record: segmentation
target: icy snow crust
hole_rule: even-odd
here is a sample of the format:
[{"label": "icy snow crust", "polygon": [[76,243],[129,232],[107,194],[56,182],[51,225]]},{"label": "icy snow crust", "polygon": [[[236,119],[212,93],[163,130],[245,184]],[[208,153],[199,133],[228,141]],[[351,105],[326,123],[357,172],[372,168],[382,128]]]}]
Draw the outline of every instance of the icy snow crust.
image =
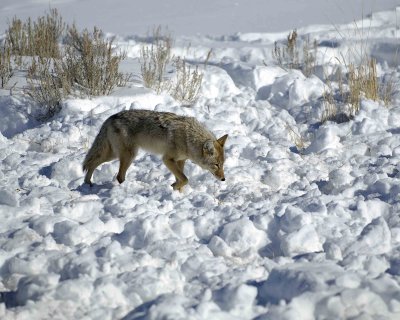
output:
[{"label": "icy snow crust", "polygon": [[[306,79],[299,71],[283,69],[273,65],[271,54],[273,40],[287,36],[283,34],[243,34],[231,39],[209,40],[193,37],[190,61],[202,62],[210,47],[215,48],[210,63],[204,70],[204,81],[199,100],[191,108],[183,107],[167,95],[157,95],[135,83],[120,89],[108,97],[65,101],[62,112],[46,123],[37,123],[30,114],[34,107],[17,93],[10,97],[5,89],[0,96],[0,213],[0,319],[202,319],[400,319],[400,93],[396,87],[393,105],[388,109],[378,103],[363,101],[359,114],[349,122],[320,124],[324,84],[316,75]],[[118,161],[104,164],[94,172],[94,187],[83,186],[82,161],[103,121],[116,112],[132,108],[168,111],[196,117],[218,136],[228,133],[224,183],[215,180],[212,175],[189,163],[186,170],[190,182],[183,193],[174,192],[170,186],[174,179],[157,156],[141,152],[128,171],[126,181],[120,185],[115,181]],[[381,75],[388,74],[399,80],[400,70],[386,58],[392,58],[399,43],[395,11],[373,14],[368,48],[378,60]],[[316,26],[299,30],[300,35],[308,33],[321,44],[337,41],[334,47],[319,46],[319,63],[324,72],[335,72],[334,56],[357,44],[357,37],[337,38],[337,30]],[[138,69],[139,42],[121,38],[117,44],[128,51],[128,67]],[[293,130],[308,142],[302,154],[296,148]],[[183,52],[185,40],[178,37],[174,52]],[[353,25],[345,25],[342,30],[350,30]]]}]

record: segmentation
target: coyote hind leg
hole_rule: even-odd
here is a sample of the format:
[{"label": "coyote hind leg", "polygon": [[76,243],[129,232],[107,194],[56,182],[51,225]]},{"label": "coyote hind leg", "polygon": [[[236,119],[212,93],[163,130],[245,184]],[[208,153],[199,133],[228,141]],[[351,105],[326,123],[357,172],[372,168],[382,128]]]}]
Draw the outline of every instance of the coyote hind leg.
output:
[{"label": "coyote hind leg", "polygon": [[112,152],[110,148],[107,149],[107,150],[98,157],[93,159],[88,165],[87,168],[87,172],[84,179],[84,183],[88,184],[93,187],[91,180],[93,173],[97,167],[103,163],[113,160],[115,157]]},{"label": "coyote hind leg", "polygon": [[117,178],[117,180],[120,184],[124,182],[125,180],[127,170],[131,164],[137,153],[137,149],[135,148],[131,150],[129,150],[125,149],[120,152],[119,158],[120,164],[118,173]]},{"label": "coyote hind leg", "polygon": [[180,160],[176,161],[176,162],[179,169],[182,173],[184,172],[184,168],[185,162],[187,160]]}]

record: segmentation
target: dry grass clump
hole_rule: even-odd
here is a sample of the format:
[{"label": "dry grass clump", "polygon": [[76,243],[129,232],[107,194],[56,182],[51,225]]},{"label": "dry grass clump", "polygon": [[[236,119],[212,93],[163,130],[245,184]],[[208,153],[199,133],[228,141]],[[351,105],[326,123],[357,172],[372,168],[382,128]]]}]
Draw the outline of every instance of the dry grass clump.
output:
[{"label": "dry grass clump", "polygon": [[[389,106],[392,100],[395,86],[393,77],[382,79],[378,78],[377,66],[377,62],[375,58],[371,57],[367,49],[369,35],[371,30],[364,28],[364,19],[361,26],[354,22],[354,32],[359,41],[353,45],[348,51],[346,56],[342,55],[337,60],[342,70],[345,70],[345,74],[339,73],[339,89],[334,90],[329,84],[327,90],[328,94],[324,95],[324,102],[326,106],[326,114],[332,113],[329,109],[338,111],[340,104],[349,120],[359,112],[362,99],[367,99],[383,102],[385,106]],[[344,40],[347,38],[337,28],[338,35]],[[339,99],[331,98],[338,95]],[[328,120],[333,117],[329,116]]]},{"label": "dry grass clump", "polygon": [[324,107],[322,116],[321,121],[323,123],[330,120],[334,120],[336,117],[338,113],[338,109],[337,104],[334,97],[334,89],[333,89],[331,81],[328,80],[324,91],[323,94],[323,107]]},{"label": "dry grass clump", "polygon": [[[150,44],[146,44],[141,47],[140,56],[141,74],[144,86],[152,89],[159,93],[166,91],[174,98],[184,104],[190,105],[196,101],[201,85],[203,76],[198,67],[190,65],[183,57],[174,57],[171,53],[171,49],[173,42],[172,35],[168,32],[163,32],[160,26],[153,30]],[[165,75],[169,64],[175,68],[176,79],[171,79]]]},{"label": "dry grass clump", "polygon": [[379,84],[377,75],[376,64],[376,60],[372,58],[366,58],[361,64],[357,65],[350,63],[348,67],[348,72],[347,79],[349,90],[348,98],[348,102],[350,106],[349,110],[351,115],[354,115],[358,113],[360,106],[361,99],[364,98],[376,101],[379,100]]},{"label": "dry grass clump", "polygon": [[274,44],[274,48],[272,52],[272,55],[276,60],[279,66],[291,69],[299,68],[299,52],[297,46],[297,37],[298,35],[296,30],[292,30],[287,37],[287,43],[283,46],[279,45],[276,41]]},{"label": "dry grass clump", "polygon": [[35,102],[44,107],[42,118],[50,117],[60,109],[62,99],[70,95],[88,96],[107,95],[117,86],[124,86],[130,77],[119,72],[119,64],[125,57],[125,53],[116,53],[114,47],[113,40],[106,39],[99,28],[94,28],[93,33],[86,30],[79,32],[75,26],[67,27],[56,9],[52,9],[47,13],[34,21],[30,19],[24,22],[14,16],[6,31],[6,44],[10,45],[5,49],[0,49],[0,75],[2,87],[10,75],[11,65],[10,60],[13,55],[17,62],[22,60],[21,56],[31,56],[31,61],[27,77],[28,86],[26,92]]},{"label": "dry grass clump", "polygon": [[[375,59],[366,55],[358,64],[353,62],[347,63],[345,59],[339,60],[343,69],[347,71],[344,75],[341,71],[338,72],[337,89],[333,88],[332,82],[326,76],[326,89],[323,96],[325,110],[321,121],[333,120],[339,122],[344,118],[342,117],[338,121],[338,114],[340,113],[349,119],[353,117],[359,112],[362,99],[367,99],[375,101],[381,101],[387,106],[390,104],[394,90],[394,83],[392,78],[385,81],[380,80],[377,74],[377,64]],[[338,112],[340,108],[342,111]]]},{"label": "dry grass clump", "polygon": [[176,69],[176,81],[168,90],[172,97],[181,102],[189,105],[195,102],[202,84],[203,74],[199,71],[198,66],[192,67],[183,59],[179,57],[174,60],[174,65]]},{"label": "dry grass clump", "polygon": [[380,83],[379,89],[379,93],[380,99],[384,102],[385,106],[389,106],[392,102],[392,98],[395,91],[395,87],[396,87],[393,75],[392,75],[387,79],[383,79]]},{"label": "dry grass clump", "polygon": [[69,87],[87,96],[91,96],[106,95],[110,94],[115,87],[125,85],[128,80],[129,76],[119,72],[119,64],[125,57],[125,53],[115,53],[113,47],[113,39],[109,40],[104,38],[102,31],[95,27],[92,33],[86,30],[80,33],[74,25],[68,29],[68,33],[65,42],[63,57],[56,62],[57,72],[62,80],[63,86]]},{"label": "dry grass clump", "polygon": [[[354,47],[350,49],[347,58],[343,56],[337,59],[343,70],[347,70],[345,74],[339,74],[337,86],[334,86],[327,76],[325,80],[326,88],[323,98],[325,109],[322,116],[322,121],[333,120],[338,121],[338,114],[344,114],[349,119],[358,113],[360,106],[361,98],[370,99],[375,101],[382,100],[387,106],[390,102],[394,87],[393,81],[380,82],[377,73],[377,64],[375,59],[366,54],[364,39],[365,32],[359,30],[356,25],[356,31],[360,38],[361,48]],[[302,47],[299,47],[298,34],[296,30],[292,30],[287,37],[286,43],[282,45],[275,43],[272,55],[279,66],[289,69],[300,69],[307,77],[315,72],[316,62],[317,43],[308,39],[302,42]],[[340,108],[337,106],[341,103],[346,103],[346,108]],[[352,61],[360,61],[356,64]]]},{"label": "dry grass clump", "polygon": [[303,45],[303,59],[301,67],[302,72],[303,71],[304,75],[308,77],[315,73],[316,66],[316,61],[317,51],[318,45],[316,40],[315,40],[311,43],[310,39],[308,36]]},{"label": "dry grass clump", "polygon": [[46,120],[48,119],[61,110],[61,102],[65,95],[65,91],[60,85],[60,79],[54,68],[53,59],[46,57],[34,57],[28,72],[30,76],[27,79],[28,84],[27,93],[32,99],[42,107],[42,109],[38,117],[39,120]]},{"label": "dry grass clump", "polygon": [[306,148],[309,143],[304,136],[302,136],[298,133],[296,131],[289,123],[286,123],[285,127],[289,134],[291,140],[295,145],[297,149],[297,150],[300,154],[304,154],[304,152]]},{"label": "dry grass clump", "polygon": [[51,58],[41,56],[33,57],[28,74],[28,84],[27,93],[32,99],[44,108],[41,118],[45,119],[50,117],[60,110],[62,99],[68,96],[90,96],[107,95],[117,86],[121,86],[125,85],[130,76],[119,72],[119,64],[125,57],[125,53],[114,53],[113,40],[105,39],[101,30],[95,27],[92,33],[85,29],[80,33],[74,25],[68,28],[68,32],[60,56]]},{"label": "dry grass clump", "polygon": [[31,56],[52,57],[54,58],[59,57],[60,53],[59,44],[65,30],[65,24],[58,12],[57,9],[51,9],[50,12],[43,16],[32,22],[30,18],[25,22],[15,17],[12,20],[6,32],[6,40],[10,43],[12,54],[22,56]]},{"label": "dry grass clump", "polygon": [[298,42],[298,35],[297,30],[294,30],[288,34],[286,43],[283,45],[278,44],[278,42],[274,42],[274,47],[272,51],[272,57],[276,60],[278,65],[286,69],[298,69],[302,70],[307,77],[314,73],[316,62],[317,41],[315,41],[311,44],[309,37],[302,43],[302,47],[299,49]]},{"label": "dry grass clump", "polygon": [[171,62],[172,57],[171,50],[173,42],[172,36],[168,31],[164,33],[160,26],[153,30],[150,45],[144,45],[141,47],[140,56],[141,73],[143,82],[146,87],[154,89],[158,94],[166,88],[165,75],[167,67]]},{"label": "dry grass clump", "polygon": [[0,47],[0,88],[4,88],[14,73],[11,58],[11,49],[9,45],[8,44],[7,40],[4,40]]}]

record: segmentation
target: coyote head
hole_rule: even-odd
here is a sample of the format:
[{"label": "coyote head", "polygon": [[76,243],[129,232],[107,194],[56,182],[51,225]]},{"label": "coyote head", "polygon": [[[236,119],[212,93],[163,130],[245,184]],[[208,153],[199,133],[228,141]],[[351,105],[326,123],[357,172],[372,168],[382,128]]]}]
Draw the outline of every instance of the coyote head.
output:
[{"label": "coyote head", "polygon": [[224,145],[228,136],[227,134],[216,140],[208,140],[204,143],[203,148],[203,153],[202,162],[200,166],[209,171],[220,181],[225,181],[224,170],[223,166],[224,164]]}]

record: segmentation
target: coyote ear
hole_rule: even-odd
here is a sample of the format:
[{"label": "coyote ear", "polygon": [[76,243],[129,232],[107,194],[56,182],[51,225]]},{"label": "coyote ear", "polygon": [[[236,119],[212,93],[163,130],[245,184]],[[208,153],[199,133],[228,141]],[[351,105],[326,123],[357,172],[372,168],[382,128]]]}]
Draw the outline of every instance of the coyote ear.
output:
[{"label": "coyote ear", "polygon": [[213,155],[215,151],[215,148],[212,140],[208,140],[204,143],[203,148],[203,152],[207,155]]},{"label": "coyote ear", "polygon": [[228,137],[228,134],[226,134],[217,140],[219,144],[223,147]]}]

